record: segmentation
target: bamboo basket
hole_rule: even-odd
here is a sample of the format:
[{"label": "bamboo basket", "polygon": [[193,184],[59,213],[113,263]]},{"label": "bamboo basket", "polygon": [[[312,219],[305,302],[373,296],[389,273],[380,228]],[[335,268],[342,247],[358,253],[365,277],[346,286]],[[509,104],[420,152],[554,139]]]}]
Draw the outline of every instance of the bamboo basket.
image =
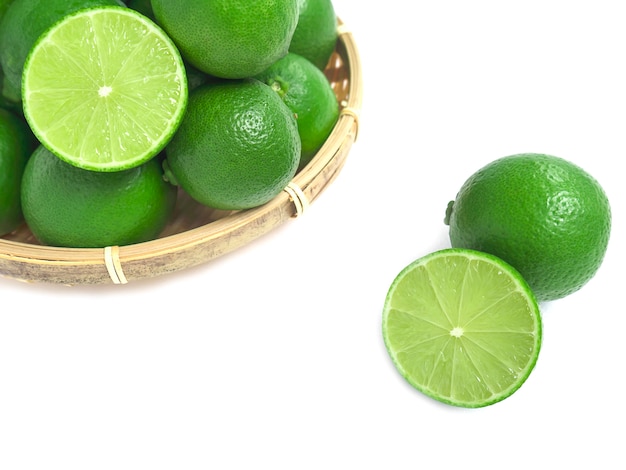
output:
[{"label": "bamboo basket", "polygon": [[336,178],[342,169],[348,154],[357,137],[362,96],[361,66],[357,47],[352,34],[339,18],[337,46],[325,71],[340,104],[340,116],[329,138],[308,165],[297,173],[285,190],[265,205],[243,211],[224,212],[201,206],[180,190],[175,214],[159,239],[132,245],[97,248],[63,248],[40,245],[25,225],[0,239],[0,275],[21,281],[69,285],[90,284],[122,284],[175,272],[209,261],[243,246],[289,220],[295,219],[306,211],[308,207]]}]

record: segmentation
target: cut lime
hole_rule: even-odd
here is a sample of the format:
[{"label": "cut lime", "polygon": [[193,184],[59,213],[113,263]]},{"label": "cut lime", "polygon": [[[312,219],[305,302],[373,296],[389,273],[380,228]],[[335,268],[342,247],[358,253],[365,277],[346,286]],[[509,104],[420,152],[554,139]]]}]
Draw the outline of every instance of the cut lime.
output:
[{"label": "cut lime", "polygon": [[178,50],[166,34],[148,18],[129,8],[109,6],[81,10],[66,17],[53,26],[39,38],[26,60],[22,82],[22,94],[25,116],[39,141],[60,158],[80,168],[97,171],[116,171],[137,166],[159,153],[169,141],[180,124],[187,102],[187,85],[184,66]]},{"label": "cut lime", "polygon": [[533,293],[517,271],[499,258],[477,251],[461,249],[447,249],[432,253],[411,263],[400,272],[389,289],[383,309],[383,337],[392,361],[402,376],[419,391],[443,403],[470,408],[484,407],[500,401],[510,396],[523,384],[535,366],[541,346],[542,331],[539,307]]}]

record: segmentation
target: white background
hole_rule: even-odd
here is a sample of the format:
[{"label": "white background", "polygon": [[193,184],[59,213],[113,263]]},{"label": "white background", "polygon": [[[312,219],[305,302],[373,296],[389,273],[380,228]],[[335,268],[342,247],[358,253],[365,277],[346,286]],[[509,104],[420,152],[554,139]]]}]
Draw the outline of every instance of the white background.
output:
[{"label": "white background", "polygon": [[[35,469],[361,469],[454,468],[463,464],[485,468],[625,468],[624,343],[626,324],[623,297],[625,252],[623,160],[626,155],[626,35],[621,2],[523,1],[374,2],[335,0],[335,10],[353,32],[361,54],[365,89],[359,137],[340,176],[304,215],[240,250],[189,271],[124,286],[74,287],[31,285],[0,277],[0,469]],[[544,152],[563,157],[583,167],[602,184],[613,206],[613,233],[605,261],[597,275],[577,294],[543,305],[544,343],[537,366],[522,388],[503,402],[475,411],[441,405],[409,387],[392,366],[381,339],[381,310],[390,282],[408,262],[449,244],[443,218],[447,203],[471,173],[496,158],[520,152]]]}]

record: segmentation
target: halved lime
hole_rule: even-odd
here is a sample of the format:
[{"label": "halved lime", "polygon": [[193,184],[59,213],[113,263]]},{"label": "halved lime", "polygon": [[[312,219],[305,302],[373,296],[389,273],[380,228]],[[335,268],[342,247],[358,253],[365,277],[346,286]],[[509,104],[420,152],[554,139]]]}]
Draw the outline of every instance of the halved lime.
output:
[{"label": "halved lime", "polygon": [[403,377],[419,391],[443,403],[470,408],[484,407],[500,401],[510,396],[524,383],[534,367],[541,347],[542,331],[540,312],[536,299],[525,281],[514,268],[498,258],[478,251],[459,249],[446,249],[429,254],[411,263],[400,272],[389,289],[383,309],[383,335],[386,347],[395,366]]},{"label": "halved lime", "polygon": [[154,22],[132,9],[114,6],[84,9],[69,15],[54,25],[39,38],[26,60],[22,83],[24,113],[34,133],[43,145],[63,160],[80,168],[97,171],[116,171],[137,166],[159,153],[169,141],[180,124],[187,102],[187,85],[183,61],[173,42]]}]

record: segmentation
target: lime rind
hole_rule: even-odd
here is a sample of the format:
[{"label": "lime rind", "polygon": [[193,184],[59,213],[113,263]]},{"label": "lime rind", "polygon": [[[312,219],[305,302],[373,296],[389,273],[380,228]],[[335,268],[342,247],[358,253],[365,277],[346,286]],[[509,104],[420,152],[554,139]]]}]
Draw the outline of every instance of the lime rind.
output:
[{"label": "lime rind", "polygon": [[541,316],[536,298],[526,282],[516,270],[500,259],[484,253],[465,249],[445,249],[430,254],[411,263],[396,276],[388,292],[383,310],[383,336],[386,348],[395,367],[411,386],[433,399],[454,406],[473,408],[488,406],[507,398],[522,386],[535,366],[541,346],[542,334]]},{"label": "lime rind", "polygon": [[61,159],[80,168],[97,171],[118,171],[138,166],[161,152],[176,132],[186,109],[188,94],[185,67],[179,52],[174,43],[160,27],[147,17],[129,8],[113,6],[83,9],[68,15],[47,30],[38,40],[26,60],[22,83],[22,95],[25,116],[33,132],[42,144]]}]

